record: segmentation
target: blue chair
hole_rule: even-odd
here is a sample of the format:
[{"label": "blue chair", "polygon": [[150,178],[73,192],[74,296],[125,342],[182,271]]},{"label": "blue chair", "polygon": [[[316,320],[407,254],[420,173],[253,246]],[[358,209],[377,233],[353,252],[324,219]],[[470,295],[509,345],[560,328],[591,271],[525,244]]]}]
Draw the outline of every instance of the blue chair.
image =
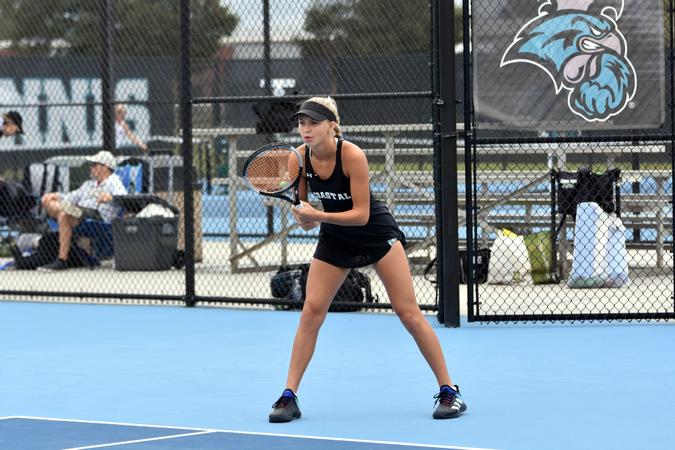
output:
[{"label": "blue chair", "polygon": [[[114,250],[112,228],[112,224],[97,219],[87,218],[73,229],[73,244],[77,238],[83,237],[89,239],[91,243],[92,252],[88,257],[87,265],[91,267],[99,266],[102,260],[113,258]],[[51,231],[58,231],[58,222],[52,218],[48,218],[48,225]]]},{"label": "blue chair", "polygon": [[150,172],[149,163],[144,159],[131,157],[119,162],[115,170],[115,172],[120,179],[127,190],[128,195],[137,194],[144,194],[149,192],[149,178]]}]

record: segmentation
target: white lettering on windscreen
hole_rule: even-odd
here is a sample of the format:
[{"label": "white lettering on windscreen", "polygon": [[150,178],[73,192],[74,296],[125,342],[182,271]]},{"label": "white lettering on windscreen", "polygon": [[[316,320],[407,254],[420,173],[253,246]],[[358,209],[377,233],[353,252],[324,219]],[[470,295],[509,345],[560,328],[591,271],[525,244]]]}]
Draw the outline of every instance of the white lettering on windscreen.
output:
[{"label": "white lettering on windscreen", "polygon": [[[102,146],[102,107],[98,105],[101,101],[101,80],[97,78],[73,78],[69,80],[58,78],[0,78],[0,104],[9,105],[6,109],[16,110],[22,115],[24,133],[20,139],[0,139],[0,149],[20,148],[31,149],[92,147]],[[114,90],[115,100],[119,102],[146,102],[149,97],[148,79],[143,78],[128,78],[118,80]],[[146,104],[128,104],[125,120],[133,126],[134,132],[144,140],[151,135],[150,110]],[[122,141],[122,145],[131,144]]]}]

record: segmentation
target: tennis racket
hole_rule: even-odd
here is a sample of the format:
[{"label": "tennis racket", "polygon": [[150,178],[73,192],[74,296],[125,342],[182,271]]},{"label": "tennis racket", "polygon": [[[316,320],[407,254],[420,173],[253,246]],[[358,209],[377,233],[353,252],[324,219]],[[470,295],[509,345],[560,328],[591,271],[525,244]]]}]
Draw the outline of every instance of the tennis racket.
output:
[{"label": "tennis racket", "polygon": [[264,146],[255,151],[245,162],[243,168],[243,175],[249,186],[262,195],[279,198],[288,201],[296,207],[302,207],[300,202],[298,189],[303,169],[303,164],[301,155],[295,148],[287,144],[279,143],[272,143]]}]

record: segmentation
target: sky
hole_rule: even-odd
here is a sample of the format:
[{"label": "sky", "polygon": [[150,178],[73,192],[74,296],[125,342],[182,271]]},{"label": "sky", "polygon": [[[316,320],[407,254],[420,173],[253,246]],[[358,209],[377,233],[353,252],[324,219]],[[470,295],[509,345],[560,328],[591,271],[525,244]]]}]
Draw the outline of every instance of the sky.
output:
[{"label": "sky", "polygon": [[[221,4],[226,6],[239,17],[240,21],[230,40],[239,41],[262,40],[263,0],[221,0]],[[288,38],[288,32],[283,29],[289,24],[294,33],[301,30],[307,8],[312,4],[314,0],[269,0],[270,5],[271,27],[272,40]],[[455,4],[461,6],[463,0],[455,0]]]},{"label": "sky", "polygon": [[[262,40],[263,8],[263,0],[222,0],[221,3],[228,7],[230,11],[234,13],[238,16],[240,21],[235,31],[230,39],[239,41],[242,40]],[[271,28],[272,40],[275,40],[275,36],[287,36],[288,33],[284,31],[284,27],[290,23],[293,30],[299,30],[304,20],[305,12],[313,0],[270,0],[270,6]],[[290,9],[288,5],[294,6]]]}]

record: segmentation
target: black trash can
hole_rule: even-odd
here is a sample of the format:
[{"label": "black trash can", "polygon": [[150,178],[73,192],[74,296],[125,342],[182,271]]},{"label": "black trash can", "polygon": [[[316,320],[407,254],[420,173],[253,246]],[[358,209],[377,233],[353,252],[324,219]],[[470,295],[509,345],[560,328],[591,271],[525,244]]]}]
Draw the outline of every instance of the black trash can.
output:
[{"label": "black trash can", "polygon": [[[475,256],[473,268],[474,278],[474,283],[481,284],[486,282],[488,278],[490,254],[490,249],[484,248],[475,249]],[[468,281],[468,261],[466,249],[459,249],[459,278],[461,284],[466,284]]]},{"label": "black trash can", "polygon": [[[125,212],[124,217],[115,219],[112,224],[114,252],[114,264],[115,270],[124,271],[151,271],[166,270],[172,268],[178,245],[178,231],[179,213],[178,209],[156,195],[129,195],[114,197],[114,201],[124,208]],[[160,216],[139,218],[134,215],[150,204],[158,204],[169,209],[174,213],[174,217],[164,217]]]}]

